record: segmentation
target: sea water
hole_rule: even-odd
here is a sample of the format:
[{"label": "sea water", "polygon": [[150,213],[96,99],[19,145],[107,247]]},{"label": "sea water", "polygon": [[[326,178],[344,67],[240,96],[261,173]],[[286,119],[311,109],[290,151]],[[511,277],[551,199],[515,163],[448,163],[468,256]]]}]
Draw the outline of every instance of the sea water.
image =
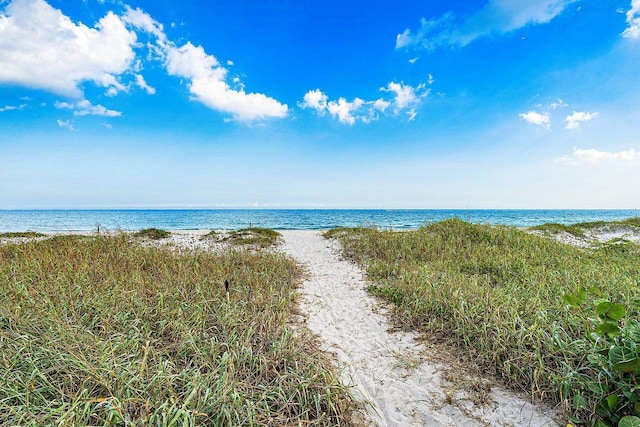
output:
[{"label": "sea water", "polygon": [[275,209],[217,209],[213,210],[0,210],[0,231],[90,231],[98,228],[112,230],[138,230],[152,227],[173,230],[209,229],[228,230],[252,226],[279,229],[326,229],[338,227],[377,226],[382,228],[409,229],[450,218],[458,218],[469,222],[483,224],[499,224],[524,227],[550,222],[567,224],[591,221],[612,221],[640,215],[639,210],[315,210]]}]

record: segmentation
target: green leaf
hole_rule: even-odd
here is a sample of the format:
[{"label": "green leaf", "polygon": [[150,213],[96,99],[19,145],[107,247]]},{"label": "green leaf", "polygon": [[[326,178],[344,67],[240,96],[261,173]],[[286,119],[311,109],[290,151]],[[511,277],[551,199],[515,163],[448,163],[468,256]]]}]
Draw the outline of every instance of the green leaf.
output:
[{"label": "green leaf", "polygon": [[562,298],[566,303],[574,307],[581,305],[586,299],[587,293],[586,289],[582,286],[579,286],[574,293],[568,293],[563,295]]},{"label": "green leaf", "polygon": [[606,400],[607,402],[608,407],[611,412],[615,412],[618,406],[618,402],[619,398],[617,395],[613,394],[608,396]]},{"label": "green leaf", "polygon": [[607,319],[618,320],[622,318],[626,315],[626,310],[624,306],[620,304],[607,301],[599,304],[596,308],[596,313],[602,318]]},{"label": "green leaf", "polygon": [[614,366],[614,370],[621,372],[625,372],[629,373],[640,374],[640,358],[636,358],[627,362],[616,363]]},{"label": "green leaf", "polygon": [[619,421],[618,426],[619,427],[640,427],[640,418],[635,416],[625,416]]},{"label": "green leaf", "polygon": [[635,348],[632,348],[620,346],[613,346],[609,351],[609,359],[614,365],[614,369],[621,372],[633,372],[640,371],[640,359]]},{"label": "green leaf", "polygon": [[606,321],[595,328],[596,333],[603,337],[606,336],[612,338],[619,334],[619,329],[618,324],[610,321]]},{"label": "green leaf", "polygon": [[594,427],[611,427],[610,424],[603,422],[605,421],[598,420],[594,425]]},{"label": "green leaf", "polygon": [[562,296],[562,300],[569,305],[573,307],[577,307],[579,305],[577,300],[574,295],[570,294],[565,294]]}]

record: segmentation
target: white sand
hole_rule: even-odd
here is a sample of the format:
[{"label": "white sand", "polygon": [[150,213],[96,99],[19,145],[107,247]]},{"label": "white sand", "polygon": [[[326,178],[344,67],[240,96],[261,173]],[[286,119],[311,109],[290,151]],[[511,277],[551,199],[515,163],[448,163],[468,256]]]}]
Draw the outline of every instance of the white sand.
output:
[{"label": "white sand", "polygon": [[[531,405],[522,398],[493,385],[489,396],[493,403],[485,406],[475,406],[465,391],[452,391],[442,376],[447,367],[429,360],[427,349],[416,340],[417,334],[401,332],[389,332],[390,326],[384,314],[386,309],[374,298],[367,293],[362,272],[354,263],[341,259],[338,243],[324,239],[317,231],[282,231],[284,242],[282,249],[308,268],[310,275],[300,289],[302,313],[306,313],[306,322],[310,330],[319,336],[324,350],[334,353],[343,371],[343,381],[354,387],[356,396],[369,402],[368,424],[382,426],[552,426],[559,425],[551,418],[552,410]],[[451,398],[447,404],[447,392]]]}]

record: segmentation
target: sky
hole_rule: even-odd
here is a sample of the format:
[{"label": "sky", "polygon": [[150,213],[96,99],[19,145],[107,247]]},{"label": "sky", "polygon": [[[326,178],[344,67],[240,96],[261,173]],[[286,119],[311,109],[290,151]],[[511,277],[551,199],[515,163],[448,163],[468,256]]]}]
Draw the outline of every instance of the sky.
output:
[{"label": "sky", "polygon": [[186,0],[0,0],[0,209],[137,208],[457,208],[491,209],[552,208],[640,209],[640,0],[484,0],[447,2],[432,0],[262,0]]}]

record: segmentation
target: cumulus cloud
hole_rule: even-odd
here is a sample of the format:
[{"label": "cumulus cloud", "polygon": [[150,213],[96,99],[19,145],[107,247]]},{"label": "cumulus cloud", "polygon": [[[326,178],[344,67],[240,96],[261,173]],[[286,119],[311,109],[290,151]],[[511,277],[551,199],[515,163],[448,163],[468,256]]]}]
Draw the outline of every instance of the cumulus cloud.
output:
[{"label": "cumulus cloud", "polygon": [[415,107],[420,104],[422,99],[428,95],[429,91],[424,83],[413,87],[402,82],[391,82],[378,90],[392,94],[389,99],[380,98],[373,101],[367,101],[357,97],[350,101],[343,97],[336,100],[329,100],[328,96],[319,89],[310,90],[303,96],[303,101],[298,103],[301,108],[312,109],[319,115],[323,116],[328,113],[342,123],[353,125],[358,121],[369,123],[378,119],[380,114],[390,114],[396,116],[403,112],[407,114],[409,121],[415,119],[417,112]]},{"label": "cumulus cloud", "polygon": [[545,113],[538,113],[537,111],[531,110],[531,111],[524,113],[518,115],[529,123],[537,125],[549,130],[551,129],[550,120],[549,115]]},{"label": "cumulus cloud", "polygon": [[640,38],[640,0],[632,0],[630,9],[627,11],[626,16],[627,27],[622,34],[623,37],[632,38]]},{"label": "cumulus cloud", "polygon": [[594,149],[583,149],[575,147],[574,146],[572,155],[566,155],[556,159],[556,162],[566,164],[594,163],[604,161],[631,161],[640,160],[640,153],[632,148],[628,150],[617,152],[611,152],[601,151]]},{"label": "cumulus cloud", "polygon": [[118,117],[122,115],[122,113],[117,111],[108,109],[101,105],[95,105],[91,104],[88,100],[83,100],[76,102],[72,103],[68,102],[61,102],[59,101],[54,103],[55,108],[60,109],[68,109],[73,110],[73,114],[76,116],[84,116],[91,115],[109,117]]},{"label": "cumulus cloud", "polygon": [[53,8],[43,0],[14,0],[6,6],[5,12],[0,12],[0,82],[40,89],[73,99],[83,98],[83,92],[80,86],[83,82],[90,81],[111,91],[121,91],[123,87],[118,77],[129,69],[135,57],[133,47],[136,42],[136,33],[127,29],[124,22],[116,15],[110,12],[98,21],[93,29],[81,23],[75,24],[59,10]]},{"label": "cumulus cloud", "polygon": [[303,101],[300,105],[303,108],[310,108],[316,110],[320,115],[324,115],[328,108],[327,109],[328,96],[319,89],[315,89],[307,92],[304,96]]},{"label": "cumulus cloud", "polygon": [[235,120],[244,121],[273,117],[286,117],[288,113],[288,106],[272,98],[260,93],[246,93],[243,88],[236,90],[232,89],[226,81],[227,69],[221,66],[215,57],[206,53],[203,47],[194,45],[189,42],[180,47],[169,45],[166,49],[166,66],[169,74],[190,80],[188,87],[194,98],[209,107],[222,112],[230,113]]},{"label": "cumulus cloud", "polygon": [[506,34],[529,25],[544,24],[549,22],[565,10],[568,5],[579,0],[489,0],[484,7],[474,14],[460,19],[450,13],[428,20],[423,18],[417,30],[406,29],[396,37],[396,48],[413,47],[431,49],[445,45],[464,46],[479,38],[484,37]]},{"label": "cumulus cloud", "polygon": [[[92,28],[73,21],[59,10],[52,7],[44,0],[12,0],[0,13],[0,83],[9,83],[44,90],[71,99],[75,115],[98,115],[114,117],[121,114],[100,105],[85,105],[84,83],[90,82],[105,88],[105,95],[114,96],[136,86],[150,94],[155,94],[155,88],[148,84],[142,74],[142,60],[136,56],[146,50],[145,60],[160,60],[170,75],[185,79],[192,98],[217,111],[230,114],[234,120],[246,121],[271,117],[286,117],[288,106],[260,93],[247,93],[239,80],[234,90],[227,82],[227,71],[214,56],[205,52],[204,48],[188,42],[179,47],[167,38],[162,25],[141,9],[126,6],[120,15],[110,11]],[[147,34],[149,41],[145,44],[138,43],[138,36]]]},{"label": "cumulus cloud", "polygon": [[580,127],[581,122],[589,121],[598,116],[597,112],[590,113],[592,112],[580,112],[574,111],[571,115],[567,116],[565,120],[567,122],[566,129],[576,129]]}]

